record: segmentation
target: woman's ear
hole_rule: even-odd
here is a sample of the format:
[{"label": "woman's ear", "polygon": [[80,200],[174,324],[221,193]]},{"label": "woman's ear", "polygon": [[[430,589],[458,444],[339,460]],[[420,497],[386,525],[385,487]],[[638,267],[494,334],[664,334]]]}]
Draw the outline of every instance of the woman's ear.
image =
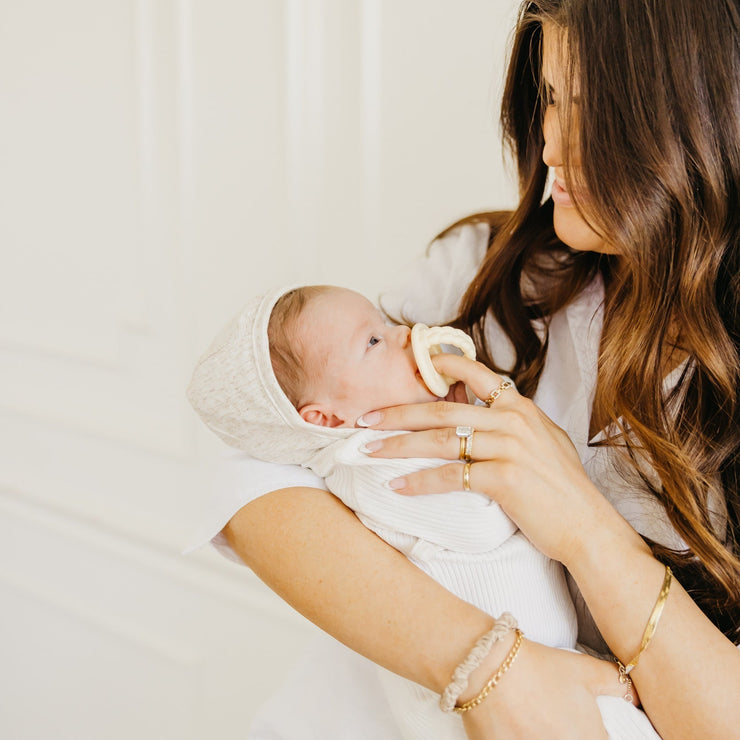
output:
[{"label": "woman's ear", "polygon": [[344,421],[334,414],[332,410],[319,403],[312,403],[301,407],[298,412],[302,419],[308,423],[325,427],[338,427],[343,425]]}]

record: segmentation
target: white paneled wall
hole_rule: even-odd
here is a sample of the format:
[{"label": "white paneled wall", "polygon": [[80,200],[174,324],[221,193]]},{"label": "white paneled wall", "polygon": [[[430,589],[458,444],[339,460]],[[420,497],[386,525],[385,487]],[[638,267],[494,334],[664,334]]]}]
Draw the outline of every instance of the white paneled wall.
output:
[{"label": "white paneled wall", "polygon": [[278,281],[340,282],[374,297],[398,264],[418,254],[439,229],[469,211],[512,204],[515,195],[502,170],[495,112],[515,0],[87,0],[0,0],[0,630],[0,737],[15,740],[57,738],[241,738],[257,705],[272,690],[314,628],[278,600],[249,572],[206,549],[184,558],[179,554],[196,526],[210,482],[200,465],[222,451],[188,409],[183,394],[192,363],[217,328],[253,293]]}]

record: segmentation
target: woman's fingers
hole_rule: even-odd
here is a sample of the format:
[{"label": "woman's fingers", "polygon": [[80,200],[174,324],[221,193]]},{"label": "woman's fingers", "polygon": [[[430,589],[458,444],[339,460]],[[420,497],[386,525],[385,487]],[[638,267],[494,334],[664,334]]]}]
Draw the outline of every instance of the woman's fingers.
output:
[{"label": "woman's fingers", "polygon": [[439,354],[432,358],[433,364],[438,371],[455,379],[464,382],[479,399],[485,400],[504,382],[504,378],[492,371],[481,363],[462,356],[450,354]]},{"label": "woman's fingers", "polygon": [[[559,439],[563,432],[541,413],[528,399],[520,399],[508,408],[487,409],[486,407],[439,403],[397,408],[404,409],[398,418],[404,419],[406,429],[419,430],[369,442],[367,447],[373,457],[396,458],[434,457],[452,460],[463,459],[462,452],[467,451],[472,461],[481,461],[513,455],[522,448],[532,450],[543,445],[543,433],[549,438],[554,436]],[[467,426],[472,430],[472,435],[466,445],[457,434],[467,434]],[[385,428],[387,423],[382,423],[378,428]]]},{"label": "woman's fingers", "polygon": [[[464,463],[453,463],[435,468],[419,471],[404,477],[391,480],[388,484],[390,488],[399,493],[406,495],[416,495],[432,493],[442,493],[457,490],[465,490],[464,471]],[[469,476],[469,487],[471,491],[477,490],[472,485],[472,476]],[[469,469],[471,473],[473,466]]]},{"label": "woman's fingers", "polygon": [[[464,459],[460,452],[467,450],[472,461],[490,459],[502,453],[502,445],[508,444],[508,434],[506,434],[506,417],[492,422],[486,418],[487,429],[466,424],[453,427],[443,427],[402,434],[369,442],[366,446],[372,457],[389,458],[440,458],[452,460]],[[461,440],[458,432],[467,434],[469,429],[473,430],[467,443]]]},{"label": "woman's fingers", "polygon": [[453,428],[459,425],[469,425],[475,428],[485,428],[491,424],[487,419],[489,412],[485,406],[476,406],[445,401],[431,403],[415,404],[391,407],[365,414],[358,422],[361,426],[369,426],[376,429],[402,429],[411,431],[447,428]]},{"label": "woman's fingers", "polygon": [[514,488],[509,481],[511,474],[516,475],[516,467],[507,465],[505,469],[499,462],[497,472],[493,472],[493,461],[489,460],[485,462],[471,463],[465,475],[465,463],[457,462],[415,472],[388,482],[388,486],[397,493],[409,496],[456,491],[468,491],[481,493],[498,502],[506,509],[510,497],[506,493]]},{"label": "woman's fingers", "polygon": [[[465,384],[482,400],[486,399],[497,389],[501,389],[504,379],[480,363],[456,355],[441,354],[432,358],[436,368],[450,376],[461,379],[452,386],[444,401],[430,404],[415,404],[391,407],[371,412],[358,419],[358,426],[382,429],[403,429],[414,430],[479,423],[486,417],[486,407],[467,404]],[[497,408],[509,406],[521,399],[512,386],[507,386],[507,390],[500,390],[500,395],[494,403]]]},{"label": "woman's fingers", "polygon": [[468,403],[467,394],[465,384],[461,381],[456,381],[450,388],[444,400],[459,403]]}]

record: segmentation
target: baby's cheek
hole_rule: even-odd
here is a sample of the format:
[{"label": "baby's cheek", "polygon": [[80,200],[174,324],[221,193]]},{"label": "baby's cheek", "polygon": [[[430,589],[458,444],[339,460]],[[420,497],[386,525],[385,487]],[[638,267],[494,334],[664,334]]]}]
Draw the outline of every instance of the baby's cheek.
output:
[{"label": "baby's cheek", "polygon": [[331,387],[331,394],[337,401],[342,402],[357,400],[358,395],[363,395],[368,393],[369,389],[366,382],[361,373],[355,372],[350,372],[343,376],[336,378]]}]

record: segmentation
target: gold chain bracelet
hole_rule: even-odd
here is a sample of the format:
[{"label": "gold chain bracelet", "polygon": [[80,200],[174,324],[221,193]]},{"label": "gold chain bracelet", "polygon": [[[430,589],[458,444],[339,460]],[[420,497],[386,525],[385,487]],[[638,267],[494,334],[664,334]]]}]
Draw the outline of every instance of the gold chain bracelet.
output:
[{"label": "gold chain bracelet", "polygon": [[522,631],[517,627],[515,640],[508,654],[499,668],[489,680],[476,697],[461,705],[453,707],[456,713],[463,713],[471,710],[483,702],[483,701],[497,684],[513,663],[518,653],[522,643],[523,635]]}]

